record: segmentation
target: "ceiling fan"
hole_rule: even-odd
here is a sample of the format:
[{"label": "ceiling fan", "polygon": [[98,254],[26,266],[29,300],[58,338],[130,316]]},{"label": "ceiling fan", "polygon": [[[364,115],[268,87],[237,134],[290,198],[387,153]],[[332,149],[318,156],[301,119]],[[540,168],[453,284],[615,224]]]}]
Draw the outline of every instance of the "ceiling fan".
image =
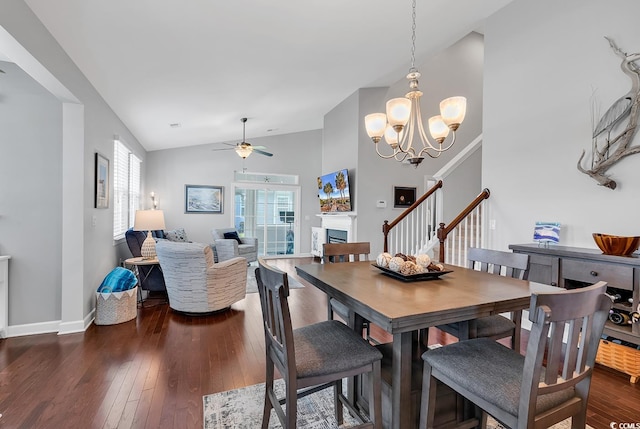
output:
[{"label": "ceiling fan", "polygon": [[242,141],[236,144],[228,143],[222,143],[233,147],[227,148],[213,149],[214,151],[229,150],[234,149],[241,158],[245,159],[253,152],[270,157],[274,155],[263,150],[267,148],[263,146],[254,146],[249,143],[245,141],[245,133],[247,118],[241,118],[241,122],[243,123],[243,136]]}]

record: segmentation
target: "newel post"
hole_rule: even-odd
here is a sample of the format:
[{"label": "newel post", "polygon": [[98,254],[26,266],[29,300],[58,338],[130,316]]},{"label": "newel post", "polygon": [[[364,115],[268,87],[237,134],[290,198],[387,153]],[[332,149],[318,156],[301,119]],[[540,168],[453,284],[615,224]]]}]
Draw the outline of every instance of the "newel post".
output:
[{"label": "newel post", "polygon": [[388,220],[385,220],[382,227],[383,237],[384,235],[383,248],[383,252],[388,252],[388,235],[390,228],[388,222]]},{"label": "newel post", "polygon": [[445,244],[447,236],[445,225],[444,223],[440,223],[437,232],[437,236],[439,240],[440,245],[439,246],[439,262],[441,263],[445,263]]}]

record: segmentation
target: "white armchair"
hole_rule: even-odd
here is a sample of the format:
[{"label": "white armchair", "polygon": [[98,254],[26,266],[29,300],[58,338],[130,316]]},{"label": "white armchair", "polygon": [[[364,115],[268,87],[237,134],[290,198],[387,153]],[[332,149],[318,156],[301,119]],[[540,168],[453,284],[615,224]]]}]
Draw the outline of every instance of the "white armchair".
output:
[{"label": "white armchair", "polygon": [[225,238],[224,234],[236,232],[235,228],[225,228],[221,229],[211,229],[217,254],[218,261],[224,261],[238,256],[243,257],[249,262],[257,261],[257,256],[258,242],[257,238],[240,237],[240,244],[235,238]]},{"label": "white armchair", "polygon": [[245,298],[246,292],[247,264],[246,259],[239,257],[214,264],[213,252],[210,246],[200,243],[171,242],[162,240],[156,244],[157,257],[164,276],[170,307],[175,310],[187,313],[206,313],[221,310],[227,308],[232,304]]}]

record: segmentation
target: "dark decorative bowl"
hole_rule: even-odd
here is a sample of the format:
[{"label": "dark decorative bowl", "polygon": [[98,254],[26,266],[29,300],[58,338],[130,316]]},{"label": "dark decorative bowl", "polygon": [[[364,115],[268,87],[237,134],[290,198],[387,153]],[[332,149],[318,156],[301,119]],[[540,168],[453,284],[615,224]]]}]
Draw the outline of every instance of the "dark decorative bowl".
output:
[{"label": "dark decorative bowl", "polygon": [[629,256],[637,250],[640,246],[640,236],[619,236],[597,233],[593,233],[593,238],[597,245],[605,255]]}]

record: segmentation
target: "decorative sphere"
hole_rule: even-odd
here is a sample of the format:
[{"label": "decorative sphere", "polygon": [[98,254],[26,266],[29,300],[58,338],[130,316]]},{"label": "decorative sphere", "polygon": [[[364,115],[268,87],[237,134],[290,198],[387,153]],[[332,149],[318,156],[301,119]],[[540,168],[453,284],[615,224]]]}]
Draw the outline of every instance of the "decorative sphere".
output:
[{"label": "decorative sphere", "polygon": [[431,262],[431,258],[426,254],[421,254],[416,256],[416,264],[424,268],[427,268]]},{"label": "decorative sphere", "polygon": [[398,257],[394,257],[392,258],[391,258],[388,264],[388,268],[393,271],[398,272],[399,272],[401,268],[405,261],[402,258]]},{"label": "decorative sphere", "polygon": [[414,262],[410,261],[405,261],[402,265],[400,269],[400,273],[404,275],[412,275],[417,274],[417,267],[418,267]]},{"label": "decorative sphere", "polygon": [[386,252],[382,252],[384,253],[379,254],[377,258],[376,259],[376,264],[381,267],[386,268],[389,266],[389,262],[392,258],[392,255]]}]

